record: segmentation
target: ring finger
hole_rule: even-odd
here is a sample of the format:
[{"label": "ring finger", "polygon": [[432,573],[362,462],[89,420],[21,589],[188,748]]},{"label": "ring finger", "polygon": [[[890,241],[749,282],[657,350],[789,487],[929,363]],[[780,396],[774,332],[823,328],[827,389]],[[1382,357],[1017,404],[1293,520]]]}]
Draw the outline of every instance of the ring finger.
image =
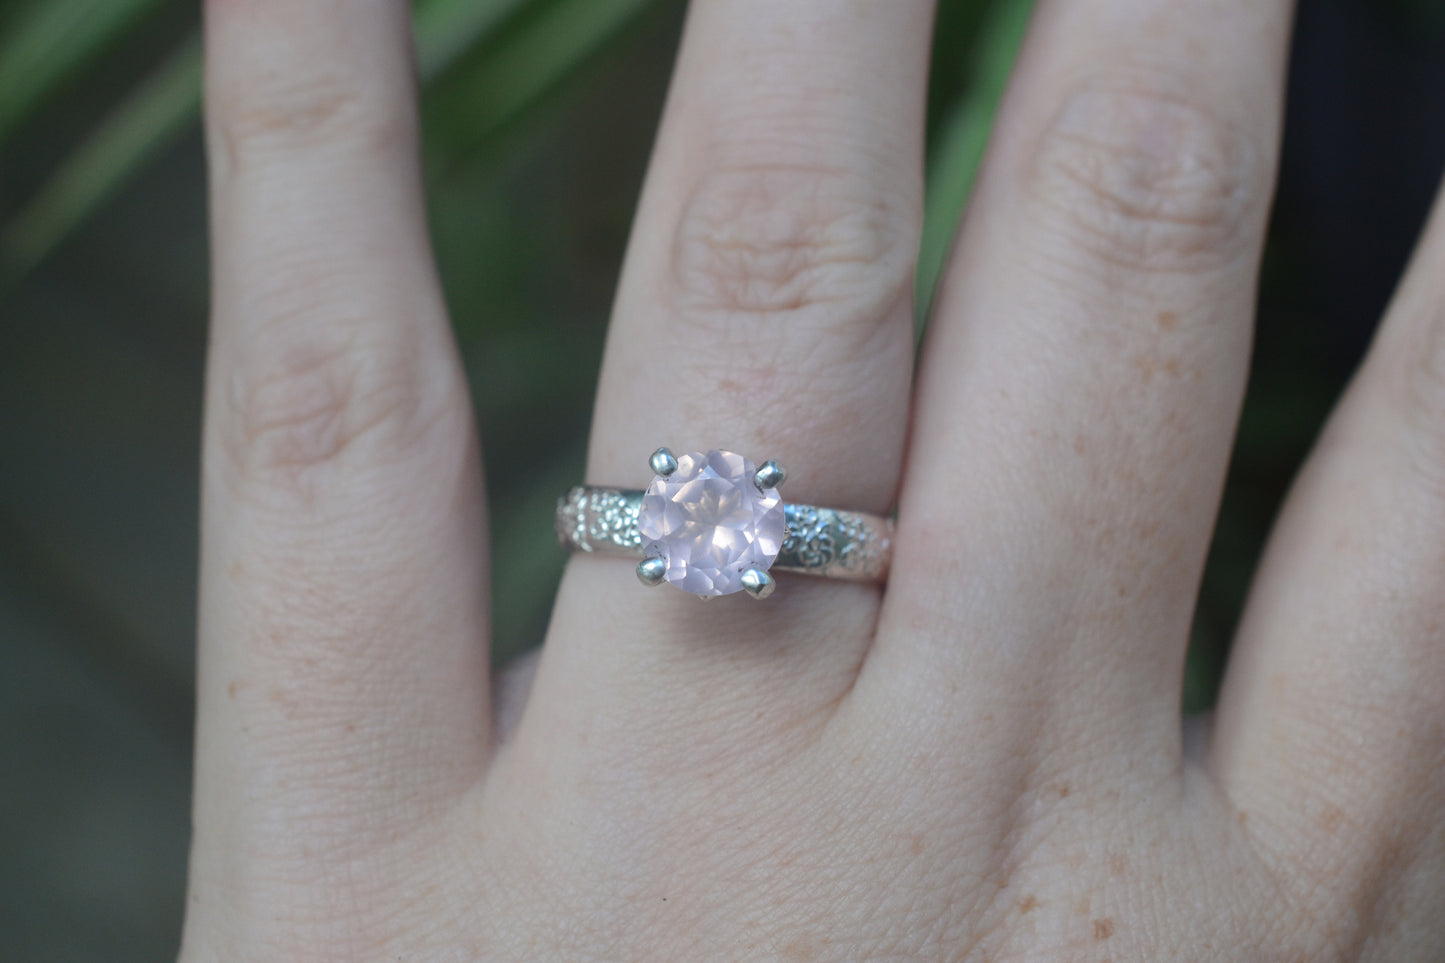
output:
[{"label": "ring finger", "polygon": [[[692,11],[622,278],[601,378],[587,473],[587,482],[641,488],[648,476],[648,454],[662,444],[681,452],[721,448],[788,466],[788,500],[877,513],[887,511],[896,488],[906,424],[913,348],[911,296],[921,208],[923,104],[933,4],[839,4],[830,0],[699,0]],[[532,698],[539,716],[596,720],[596,707],[628,705],[628,727],[659,717],[680,732],[679,721],[743,699],[758,709],[729,716],[777,723],[776,711],[808,712],[831,703],[849,684],[871,632],[879,595],[875,587],[793,578],[765,605],[734,595],[707,608],[671,588],[642,593],[624,560],[575,559],[565,578]]]}]

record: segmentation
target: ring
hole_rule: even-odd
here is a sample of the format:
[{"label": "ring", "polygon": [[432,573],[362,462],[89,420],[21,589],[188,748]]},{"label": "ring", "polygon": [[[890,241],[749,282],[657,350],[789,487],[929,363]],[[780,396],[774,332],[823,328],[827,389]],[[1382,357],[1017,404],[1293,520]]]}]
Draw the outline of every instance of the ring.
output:
[{"label": "ring", "polygon": [[591,554],[640,557],[636,575],[650,587],[665,581],[703,599],[743,591],[757,599],[767,598],[776,589],[772,571],[789,571],[829,578],[878,582],[885,580],[892,554],[893,520],[874,515],[784,502],[777,492],[787,473],[772,459],[759,466],[739,454],[718,450],[675,456],[666,448],[659,448],[649,460],[656,477],[646,490],[577,485],[558,501],[555,519],[557,535],[564,548]]}]

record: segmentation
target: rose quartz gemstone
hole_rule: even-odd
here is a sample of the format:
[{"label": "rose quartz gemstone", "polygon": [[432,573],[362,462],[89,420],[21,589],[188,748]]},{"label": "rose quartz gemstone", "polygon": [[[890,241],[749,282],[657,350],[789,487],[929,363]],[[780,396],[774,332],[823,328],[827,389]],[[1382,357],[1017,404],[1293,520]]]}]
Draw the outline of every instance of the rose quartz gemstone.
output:
[{"label": "rose quartz gemstone", "polygon": [[667,561],[666,580],[688,592],[703,596],[727,595],[742,590],[741,574],[750,567],[766,571],[777,557],[786,533],[783,503],[776,488],[760,491],[754,482],[756,464],[735,453],[716,450],[679,456],[677,471],[668,476],[656,476],[644,496],[637,521],[646,555]]}]

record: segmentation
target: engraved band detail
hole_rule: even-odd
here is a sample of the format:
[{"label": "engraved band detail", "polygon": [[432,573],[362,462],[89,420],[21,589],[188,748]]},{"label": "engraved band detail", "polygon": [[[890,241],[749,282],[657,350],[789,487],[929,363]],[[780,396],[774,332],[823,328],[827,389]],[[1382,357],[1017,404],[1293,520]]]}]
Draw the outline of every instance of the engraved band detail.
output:
[{"label": "engraved band detail", "polygon": [[[880,581],[886,577],[892,552],[893,520],[869,514],[787,503],[783,505],[788,533],[772,569],[845,580]],[[643,546],[637,522],[644,491],[577,485],[559,500],[554,521],[560,544],[569,550],[616,556],[643,557]]]}]

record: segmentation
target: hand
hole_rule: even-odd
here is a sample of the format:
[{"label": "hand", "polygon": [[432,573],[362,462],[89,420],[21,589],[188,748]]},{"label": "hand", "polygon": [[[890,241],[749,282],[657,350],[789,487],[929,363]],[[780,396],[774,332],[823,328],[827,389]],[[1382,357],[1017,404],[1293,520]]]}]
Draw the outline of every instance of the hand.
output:
[{"label": "hand", "polygon": [[1445,222],[1433,221],[1374,348],[1294,492],[1256,584],[1212,732],[1182,739],[1179,684],[1188,628],[1244,383],[1256,276],[1275,163],[1289,7],[1285,0],[1055,0],[1041,4],[949,267],[914,385],[910,292],[920,225],[922,113],[932,5],[920,0],[696,0],[621,283],[597,403],[587,481],[640,486],[653,447],[730,449],[786,462],[792,500],[883,513],[899,502],[895,565],[885,589],[785,575],[766,603],[735,596],[704,606],[671,588],[641,589],[625,561],[580,556],[569,563],[543,652],[489,684],[483,492],[467,394],[428,252],[419,182],[406,4],[400,0],[209,0],[206,13],[215,290],[206,426],[195,845],[183,957],[189,960],[1421,960],[1438,958],[1445,931],[1445,288]]}]

